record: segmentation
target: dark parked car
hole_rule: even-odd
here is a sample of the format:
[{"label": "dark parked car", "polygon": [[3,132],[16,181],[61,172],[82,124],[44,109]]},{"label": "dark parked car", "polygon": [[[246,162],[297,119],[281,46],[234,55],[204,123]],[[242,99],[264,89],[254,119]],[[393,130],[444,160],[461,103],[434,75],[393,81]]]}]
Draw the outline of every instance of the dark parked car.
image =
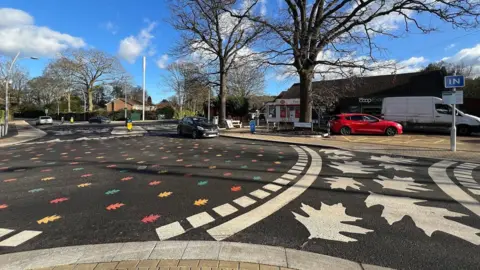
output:
[{"label": "dark parked car", "polygon": [[194,139],[198,138],[207,137],[217,137],[219,134],[218,126],[210,123],[209,124],[206,118],[198,117],[184,117],[179,123],[177,127],[177,133],[182,136],[185,135],[190,135]]},{"label": "dark parked car", "polygon": [[97,117],[93,117],[89,119],[89,123],[109,123],[111,122],[109,118],[101,116],[95,116]]}]

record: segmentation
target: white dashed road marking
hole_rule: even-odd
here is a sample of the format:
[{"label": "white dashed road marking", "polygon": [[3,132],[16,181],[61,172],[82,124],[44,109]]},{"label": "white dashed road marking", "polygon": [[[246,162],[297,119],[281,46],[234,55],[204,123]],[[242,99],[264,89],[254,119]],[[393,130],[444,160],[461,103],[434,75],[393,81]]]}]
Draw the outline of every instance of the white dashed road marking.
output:
[{"label": "white dashed road marking", "polygon": [[448,195],[469,210],[474,213],[478,216],[480,216],[480,202],[475,199],[465,192],[451,180],[447,174],[447,168],[457,163],[455,162],[445,161],[441,161],[434,164],[428,169],[428,173],[434,182]]},{"label": "white dashed road marking", "polygon": [[185,231],[184,229],[178,221],[156,228],[156,232],[160,240],[165,240],[182,234],[186,232]]},{"label": "white dashed road marking", "polygon": [[218,214],[223,217],[227,216],[237,211],[237,208],[228,203],[219,206],[212,209]]},{"label": "white dashed road marking", "polygon": [[217,226],[212,228],[207,231],[212,237],[218,241],[223,240],[245,229],[271,215],[299,196],[309,188],[317,178],[320,173],[322,166],[322,161],[320,156],[314,151],[307,147],[301,147],[311,155],[312,159],[311,165],[308,169],[306,174],[292,186],[275,197],[250,211],[245,213]]},{"label": "white dashed road marking", "polygon": [[194,228],[196,228],[202,226],[211,222],[215,219],[206,212],[201,212],[201,213],[188,217],[187,219],[193,227]]},{"label": "white dashed road marking", "polygon": [[15,247],[33,238],[42,233],[41,231],[34,231],[26,230],[18,233],[0,242],[0,246],[11,247]]}]

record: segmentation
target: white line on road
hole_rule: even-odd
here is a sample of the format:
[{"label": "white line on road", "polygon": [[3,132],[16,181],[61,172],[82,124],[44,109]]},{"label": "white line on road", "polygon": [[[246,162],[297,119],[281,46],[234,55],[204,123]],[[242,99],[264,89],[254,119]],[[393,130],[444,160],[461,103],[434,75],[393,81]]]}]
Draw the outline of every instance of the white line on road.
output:
[{"label": "white line on road", "polygon": [[41,231],[35,231],[25,230],[4,240],[0,242],[0,246],[15,247],[33,238],[42,233]]},{"label": "white line on road", "polygon": [[156,228],[156,232],[160,240],[165,240],[179,235],[185,233],[185,230],[178,221]]},{"label": "white line on road", "polygon": [[428,170],[428,174],[432,179],[445,193],[468,209],[472,212],[479,216],[480,216],[480,202],[475,199],[469,195],[465,192],[450,179],[447,174],[447,168],[452,165],[457,163],[448,161],[441,161],[432,165]]},{"label": "white line on road", "polygon": [[254,204],[256,201],[247,196],[243,196],[237,199],[233,200],[233,202],[245,208],[252,204]]},{"label": "white line on road", "polygon": [[207,231],[212,237],[218,241],[223,240],[235,234],[260,221],[276,212],[306,191],[313,183],[317,178],[320,173],[322,166],[322,161],[320,156],[314,151],[307,147],[301,147],[311,155],[312,161],[310,166],[304,176],[292,186],[272,199],[248,212],[245,213],[222,224],[212,228]]},{"label": "white line on road", "polygon": [[0,237],[2,237],[14,231],[15,230],[8,229],[0,228]]},{"label": "white line on road", "polygon": [[272,182],[282,185],[286,185],[291,182],[288,180],[283,179],[279,178],[275,180]]},{"label": "white line on road", "polygon": [[260,199],[263,199],[270,195],[271,194],[267,192],[259,189],[258,189],[254,191],[249,194]]},{"label": "white line on road", "polygon": [[196,228],[204,225],[214,221],[214,218],[206,212],[201,212],[201,213],[188,217],[187,220],[189,221],[193,228]]},{"label": "white line on road", "polygon": [[213,209],[216,213],[223,217],[227,216],[237,211],[237,208],[228,203],[226,203],[222,205],[214,208]]}]

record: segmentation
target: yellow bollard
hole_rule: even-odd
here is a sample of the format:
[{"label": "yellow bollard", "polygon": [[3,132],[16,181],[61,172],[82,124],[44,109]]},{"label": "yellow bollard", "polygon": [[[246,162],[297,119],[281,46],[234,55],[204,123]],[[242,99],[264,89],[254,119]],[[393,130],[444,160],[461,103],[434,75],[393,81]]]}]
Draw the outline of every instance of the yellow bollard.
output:
[{"label": "yellow bollard", "polygon": [[74,118],[72,116],[70,119],[70,123],[73,124],[74,122]]},{"label": "yellow bollard", "polygon": [[133,129],[133,124],[130,120],[127,124],[127,130],[130,131]]}]

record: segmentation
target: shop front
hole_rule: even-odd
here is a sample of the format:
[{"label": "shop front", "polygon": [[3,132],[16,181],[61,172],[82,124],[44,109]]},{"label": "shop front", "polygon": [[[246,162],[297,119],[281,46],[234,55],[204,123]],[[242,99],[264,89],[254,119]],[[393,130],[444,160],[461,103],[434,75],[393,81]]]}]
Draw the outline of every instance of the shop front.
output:
[{"label": "shop front", "polygon": [[269,102],[265,104],[267,114],[267,118],[268,122],[287,122],[289,123],[294,122],[298,122],[300,117],[300,98],[294,99],[278,99],[273,102]]}]

